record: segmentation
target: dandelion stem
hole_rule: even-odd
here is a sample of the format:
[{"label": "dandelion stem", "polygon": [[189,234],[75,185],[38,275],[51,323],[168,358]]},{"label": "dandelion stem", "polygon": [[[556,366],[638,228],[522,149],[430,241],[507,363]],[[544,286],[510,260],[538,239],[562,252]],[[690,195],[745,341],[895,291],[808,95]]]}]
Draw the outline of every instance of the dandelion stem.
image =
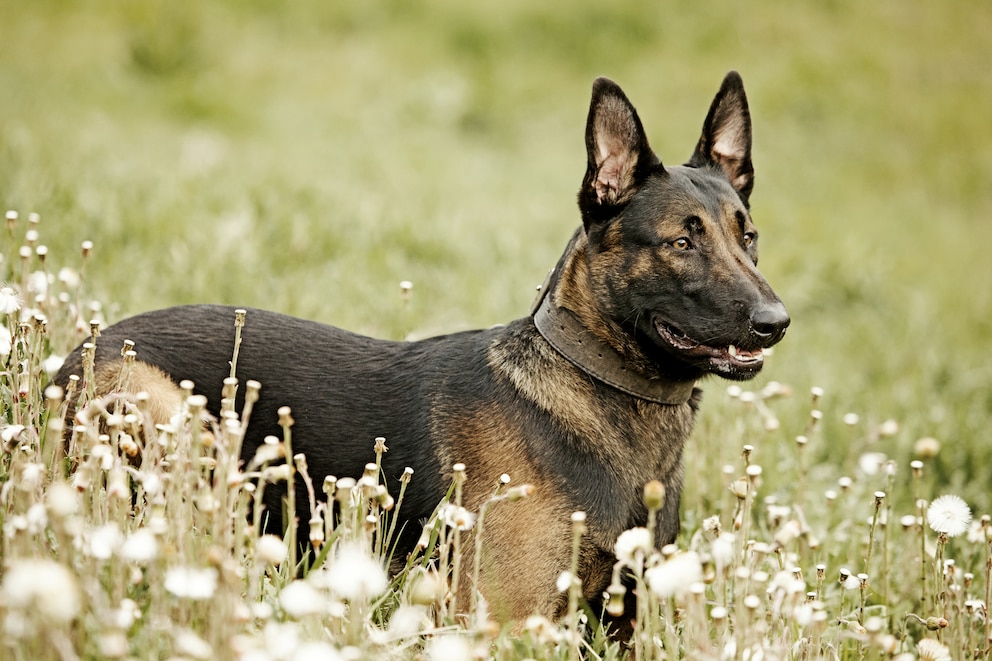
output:
[{"label": "dandelion stem", "polygon": [[288,550],[288,566],[291,571],[295,571],[297,560],[297,531],[296,510],[295,469],[293,460],[291,427],[294,423],[289,406],[279,407],[278,413],[279,417],[279,423],[283,430],[283,441],[285,448],[285,459],[287,468],[286,475],[287,488],[285,534]]}]

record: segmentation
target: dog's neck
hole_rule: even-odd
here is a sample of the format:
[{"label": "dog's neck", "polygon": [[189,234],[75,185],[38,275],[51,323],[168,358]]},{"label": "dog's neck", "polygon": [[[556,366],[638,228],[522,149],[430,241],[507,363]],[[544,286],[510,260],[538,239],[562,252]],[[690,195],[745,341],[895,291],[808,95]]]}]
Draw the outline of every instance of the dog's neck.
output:
[{"label": "dog's neck", "polygon": [[695,380],[678,380],[645,373],[635,362],[624,357],[621,353],[590,330],[569,308],[556,306],[552,290],[561,282],[560,275],[575,254],[581,228],[569,244],[559,264],[548,276],[532,306],[532,312],[536,327],[543,338],[561,355],[576,367],[593,378],[631,396],[654,403],[670,405],[682,405],[690,400],[695,384]]}]

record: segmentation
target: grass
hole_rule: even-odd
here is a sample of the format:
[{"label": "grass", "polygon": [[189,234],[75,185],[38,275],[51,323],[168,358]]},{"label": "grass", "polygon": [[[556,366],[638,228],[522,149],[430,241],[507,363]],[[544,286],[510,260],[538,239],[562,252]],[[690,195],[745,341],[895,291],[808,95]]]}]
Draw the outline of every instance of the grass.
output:
[{"label": "grass", "polygon": [[[51,303],[44,337],[32,335],[3,377],[5,422],[30,429],[23,457],[10,440],[0,465],[5,525],[59,494],[53,467],[40,452],[47,432],[40,399],[40,364],[49,354],[62,355],[80,338],[70,306],[77,298],[100,301],[108,322],[145,309],[201,301],[268,307],[384,337],[420,336],[495,323],[525,314],[535,286],[554,262],[577,221],[573,198],[584,168],[582,139],[589,85],[595,75],[611,75],[637,104],[655,148],[666,162],[687,157],[708,103],[726,69],[744,74],[755,122],[757,185],[752,201],[762,243],[762,269],[782,296],[795,320],[789,336],[749,392],[759,393],[773,380],[789,385],[794,395],[767,399],[727,395],[725,383],[705,382],[705,406],[687,456],[688,476],[679,547],[712,556],[703,522],[715,515],[738,547],[748,538],[770,546],[789,521],[797,521],[803,534],[778,554],[734,555],[768,576],[768,587],[748,578],[716,576],[705,586],[706,627],[689,594],[650,607],[682,609],[689,619],[656,632],[693,650],[697,640],[717,645],[747,635],[777,651],[817,635],[843,658],[885,657],[876,639],[890,633],[912,652],[916,639],[940,635],[956,649],[983,648],[981,625],[964,616],[965,597],[985,599],[984,544],[952,538],[942,552],[961,570],[947,576],[951,627],[932,633],[910,617],[939,615],[932,577],[925,591],[917,573],[932,565],[935,534],[915,522],[904,531],[901,516],[918,516],[916,501],[951,492],[962,496],[979,516],[992,510],[992,469],[985,448],[991,405],[992,265],[985,254],[990,237],[990,7],[976,0],[950,7],[920,1],[799,5],[773,1],[728,7],[707,2],[690,9],[615,2],[608,12],[592,4],[145,2],[120,4],[0,1],[0,204],[21,213],[10,234],[5,234],[3,278],[20,287],[23,272],[81,270],[80,242],[93,242],[79,293]],[[4,538],[4,561],[41,554],[69,570],[80,588],[80,614],[65,628],[66,644],[95,657],[104,630],[125,636],[131,655],[194,654],[176,647],[181,632],[192,631],[216,650],[228,650],[233,636],[262,636],[269,623],[319,638],[326,632],[313,620],[283,612],[276,593],[289,581],[287,568],[267,569],[265,588],[219,578],[217,591],[231,608],[218,610],[152,588],[170,567],[200,563],[212,549],[237,566],[257,567],[250,534],[235,545],[219,543],[212,533],[171,555],[172,528],[161,538],[158,554],[132,584],[126,575],[134,568],[67,551],[53,518],[42,533]],[[817,591],[816,565],[825,564],[821,633],[776,610],[766,619],[748,610],[745,596],[761,596],[761,608],[775,606],[766,591],[779,569],[800,566],[808,591]],[[113,523],[125,539],[152,514],[140,499],[132,512],[77,509],[82,537]],[[567,654],[551,626],[516,647],[507,636],[493,644],[505,658]],[[845,566],[854,576],[865,571],[875,491],[884,491],[861,611],[861,589],[843,591],[834,581]],[[747,461],[762,468],[755,488],[742,503],[727,488],[745,474],[742,446],[753,446]],[[348,612],[341,626],[379,626],[396,603]],[[126,598],[144,615],[126,628],[108,626]],[[41,214],[31,256],[25,263],[17,251],[26,243],[28,212]],[[19,359],[29,360],[32,400],[17,401]],[[7,650],[24,658],[52,648],[8,638]],[[35,490],[19,488],[27,463],[46,466]],[[107,479],[76,495],[92,503],[107,499]],[[850,638],[876,614],[881,631]],[[397,655],[414,654],[419,638],[395,646]],[[825,391],[815,404],[806,395],[814,385]],[[870,471],[892,461],[896,475]],[[405,304],[399,282],[415,284]]]}]

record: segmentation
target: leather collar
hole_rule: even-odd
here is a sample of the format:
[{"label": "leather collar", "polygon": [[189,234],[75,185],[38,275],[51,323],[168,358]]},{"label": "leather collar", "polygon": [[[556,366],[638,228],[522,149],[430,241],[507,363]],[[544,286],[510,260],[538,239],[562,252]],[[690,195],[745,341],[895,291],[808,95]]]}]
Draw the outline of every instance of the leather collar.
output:
[{"label": "leather collar", "polygon": [[618,390],[644,400],[665,405],[681,405],[689,401],[695,385],[695,381],[674,381],[650,377],[628,366],[624,358],[614,349],[600,340],[568,309],[556,307],[552,302],[546,287],[539,296],[534,314],[535,325],[542,336],[560,354],[575,366],[590,376]]}]

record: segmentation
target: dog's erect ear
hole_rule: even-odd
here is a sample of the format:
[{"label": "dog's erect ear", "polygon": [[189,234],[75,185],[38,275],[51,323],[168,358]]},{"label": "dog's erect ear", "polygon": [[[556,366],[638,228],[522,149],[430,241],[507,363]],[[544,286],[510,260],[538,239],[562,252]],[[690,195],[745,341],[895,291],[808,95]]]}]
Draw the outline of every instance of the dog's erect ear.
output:
[{"label": "dog's erect ear", "polygon": [[660,161],[651,150],[636,111],[619,86],[607,78],[599,78],[594,82],[586,130],[586,143],[588,159],[587,169],[579,195],[579,204],[586,229],[592,224],[612,217],[620,206],[629,201],[652,168],[660,168]]},{"label": "dog's erect ear", "polygon": [[702,135],[690,160],[687,165],[697,167],[713,164],[721,167],[746,205],[753,187],[754,173],[751,158],[752,133],[750,116],[742,79],[736,71],[731,71],[726,76],[710,108],[703,126]]}]

